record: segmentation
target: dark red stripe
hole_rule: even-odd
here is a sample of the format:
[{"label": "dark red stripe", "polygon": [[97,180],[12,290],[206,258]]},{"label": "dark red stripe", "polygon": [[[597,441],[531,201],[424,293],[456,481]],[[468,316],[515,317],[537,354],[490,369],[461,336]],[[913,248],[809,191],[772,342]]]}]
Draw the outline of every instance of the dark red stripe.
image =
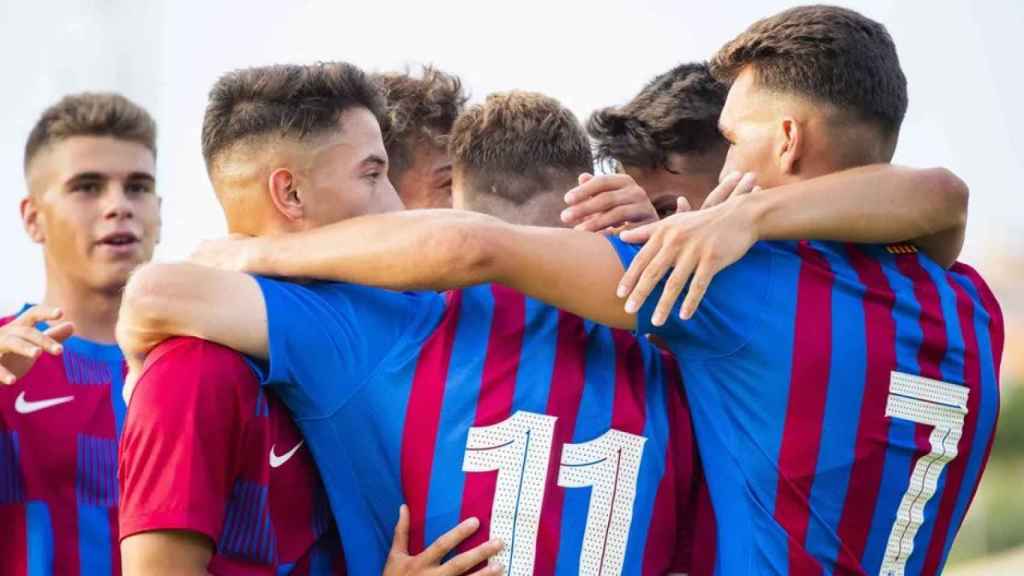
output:
[{"label": "dark red stripe", "polygon": [[809,498],[815,474],[828,389],[832,349],[832,291],[834,276],[826,259],[808,244],[803,242],[797,248],[802,261],[798,284],[791,373],[786,418],[779,456],[779,476],[775,506],[775,517],[789,535],[789,568],[792,573],[814,574],[820,571],[817,563],[807,556],[804,546],[810,513]]},{"label": "dark red stripe", "polygon": [[643,436],[646,423],[646,371],[642,350],[635,337],[626,331],[613,330],[612,334],[616,352],[616,380],[611,427],[624,432]]},{"label": "dark red stripe", "polygon": [[981,394],[979,352],[975,328],[974,305],[966,290],[954,279],[950,278],[949,283],[956,295],[957,311],[964,347],[963,373],[964,383],[969,391],[963,434],[958,444],[958,456],[948,464],[946,471],[946,479],[938,509],[934,531],[928,547],[922,569],[922,575],[937,574],[942,561],[947,538],[966,471],[971,447],[975,438]]},{"label": "dark red stripe", "polygon": [[689,410],[684,398],[678,371],[673,358],[667,354],[659,352],[663,366],[665,387],[664,394],[667,411],[669,431],[666,446],[665,469],[656,494],[648,538],[645,549],[642,574],[652,576],[670,573],[690,573],[693,553],[693,526],[683,521],[693,515],[691,498],[695,498],[696,488],[693,468],[695,456]]},{"label": "dark red stripe", "polygon": [[4,534],[4,541],[1,547],[4,552],[0,557],[0,574],[15,576],[26,576],[28,567],[26,520],[26,509],[24,504],[0,504],[0,526],[3,526]]},{"label": "dark red stripe", "polygon": [[439,325],[422,348],[415,371],[404,422],[401,452],[401,477],[403,490],[410,513],[410,552],[416,554],[424,549],[424,528],[429,488],[441,409],[462,298],[462,291],[454,291],[447,294],[447,309]]},{"label": "dark red stripe", "polygon": [[864,552],[882,478],[889,433],[888,419],[884,417],[890,381],[890,373],[896,366],[896,330],[893,312],[895,296],[879,262],[856,247],[848,246],[846,251],[849,261],[865,288],[863,299],[867,358],[866,377],[855,446],[854,462],[850,475],[838,531],[841,546],[837,560],[836,573],[862,573],[861,559]]},{"label": "dark red stripe", "polygon": [[[494,301],[492,320],[474,423],[475,427],[494,425],[507,419],[511,416],[517,374],[522,346],[525,321],[525,297],[503,286],[492,285]],[[465,476],[461,515],[462,519],[477,517],[483,527],[462,543],[459,549],[468,550],[486,541],[489,536],[490,519],[497,479],[497,472],[489,473],[472,473]]]},{"label": "dark red stripe", "polygon": [[535,575],[547,576],[554,573],[559,544],[565,489],[557,485],[558,475],[563,445],[572,441],[584,386],[587,337],[581,318],[559,311],[558,342],[546,414],[557,417],[540,521],[537,552],[534,570]]}]

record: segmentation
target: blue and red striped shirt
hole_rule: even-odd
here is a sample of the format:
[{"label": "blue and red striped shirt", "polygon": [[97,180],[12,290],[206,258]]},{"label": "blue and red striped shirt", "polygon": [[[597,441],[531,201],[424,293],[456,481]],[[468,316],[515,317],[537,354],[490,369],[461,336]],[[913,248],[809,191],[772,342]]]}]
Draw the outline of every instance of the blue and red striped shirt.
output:
[{"label": "blue and red striped shirt", "polygon": [[412,516],[410,551],[416,553],[466,517],[478,516],[483,526],[463,548],[500,536],[506,544],[500,558],[508,574],[664,574],[688,567],[688,513],[694,502],[694,454],[688,412],[675,366],[644,340],[587,322],[499,286],[480,286],[446,294],[402,293],[335,283],[300,285],[260,278],[269,320],[270,359],[264,379],[292,411],[318,463],[345,543],[351,573],[380,573],[400,503],[408,503]]},{"label": "blue and red striped shirt", "polygon": [[[695,318],[684,322],[674,315],[663,328],[648,324],[660,291],[653,294],[639,315],[640,331],[659,335],[674,351],[683,373],[718,527],[717,574],[939,574],[981,477],[993,439],[998,409],[998,374],[1003,334],[1001,312],[989,288],[973,269],[958,263],[948,272],[909,246],[871,247],[818,242],[756,244],[747,256],[715,277]],[[639,248],[612,240],[626,267]]]},{"label": "blue and red striped shirt", "polygon": [[[120,392],[126,367],[118,346],[96,343],[73,336],[64,343],[64,351],[59,357],[43,353],[29,372],[11,386],[0,386],[0,524],[6,531],[0,541],[0,574],[18,576],[120,574],[117,522],[117,443],[126,410]],[[17,316],[0,319],[2,326]]]}]

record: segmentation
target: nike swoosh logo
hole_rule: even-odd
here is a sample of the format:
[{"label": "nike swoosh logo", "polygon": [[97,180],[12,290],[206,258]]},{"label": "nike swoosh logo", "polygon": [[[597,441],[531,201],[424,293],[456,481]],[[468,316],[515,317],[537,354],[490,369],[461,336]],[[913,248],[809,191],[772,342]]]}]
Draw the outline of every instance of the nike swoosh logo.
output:
[{"label": "nike swoosh logo", "polygon": [[68,396],[50,399],[35,401],[29,401],[25,399],[25,393],[23,390],[17,397],[15,403],[15,412],[22,414],[29,414],[69,402],[73,400],[74,396]]},{"label": "nike swoosh logo", "polygon": [[275,453],[276,444],[272,445],[269,456],[269,463],[272,468],[277,468],[281,466],[291,459],[298,450],[303,445],[304,441],[300,441],[297,445],[287,452],[280,456]]}]

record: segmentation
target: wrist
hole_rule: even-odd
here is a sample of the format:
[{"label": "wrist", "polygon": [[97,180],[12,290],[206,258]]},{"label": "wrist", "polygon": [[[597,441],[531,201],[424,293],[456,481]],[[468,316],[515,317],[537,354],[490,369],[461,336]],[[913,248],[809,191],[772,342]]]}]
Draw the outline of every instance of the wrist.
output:
[{"label": "wrist", "polygon": [[267,275],[273,274],[274,262],[274,251],[270,245],[269,239],[264,237],[255,237],[246,241],[248,246],[242,251],[241,271],[254,274]]},{"label": "wrist", "polygon": [[738,198],[739,205],[738,209],[743,212],[745,221],[748,223],[750,231],[755,241],[767,240],[771,239],[770,224],[774,206],[772,194],[763,192],[754,192]]}]

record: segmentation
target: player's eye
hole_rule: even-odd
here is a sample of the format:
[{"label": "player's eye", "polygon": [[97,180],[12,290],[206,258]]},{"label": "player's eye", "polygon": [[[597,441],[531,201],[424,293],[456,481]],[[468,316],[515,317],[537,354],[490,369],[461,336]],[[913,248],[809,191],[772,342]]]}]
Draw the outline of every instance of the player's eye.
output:
[{"label": "player's eye", "polygon": [[102,187],[100,182],[96,181],[79,181],[72,185],[71,191],[78,193],[95,194],[100,192]]},{"label": "player's eye", "polygon": [[126,193],[133,194],[146,194],[151,193],[155,190],[153,184],[148,182],[134,182],[126,185],[125,189]]}]

